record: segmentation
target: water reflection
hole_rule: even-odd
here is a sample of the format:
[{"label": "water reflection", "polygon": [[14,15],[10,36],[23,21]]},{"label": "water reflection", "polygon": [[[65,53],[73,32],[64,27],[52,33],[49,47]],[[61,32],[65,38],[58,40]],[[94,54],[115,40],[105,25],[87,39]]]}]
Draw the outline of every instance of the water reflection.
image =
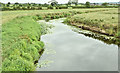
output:
[{"label": "water reflection", "polygon": [[[118,39],[111,36],[108,37],[108,36],[96,33],[94,33],[90,31],[84,30],[80,28],[74,27],[76,26],[71,26],[71,29],[75,32],[76,32],[80,34],[82,34],[88,37],[92,37],[91,38],[99,40],[105,43],[110,45],[111,44],[119,45],[120,41],[118,41]],[[69,24],[69,26],[70,26],[70,25]]]},{"label": "water reflection", "polygon": [[70,26],[66,25],[63,23],[63,19],[59,19],[55,20],[50,20],[52,21],[46,23],[50,24],[53,24],[55,27],[52,29],[50,30],[54,33],[50,34],[47,34],[43,36],[42,36],[41,40],[44,41],[46,50],[45,51],[49,50],[50,53],[48,53],[44,52],[42,57],[40,58],[39,63],[40,64],[44,61],[48,63],[43,63],[43,65],[49,63],[49,66],[38,68],[37,67],[37,71],[117,71],[118,69],[118,46],[113,44],[109,45],[104,43],[103,42],[86,36],[73,31]]}]

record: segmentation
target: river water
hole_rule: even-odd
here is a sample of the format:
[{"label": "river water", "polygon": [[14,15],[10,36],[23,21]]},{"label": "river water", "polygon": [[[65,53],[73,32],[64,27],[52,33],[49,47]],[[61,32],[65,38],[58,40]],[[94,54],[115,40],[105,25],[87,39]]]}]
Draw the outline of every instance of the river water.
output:
[{"label": "river water", "polygon": [[57,19],[53,20],[48,21],[50,22],[45,22],[49,25],[50,24],[56,26],[49,31],[53,32],[42,36],[41,41],[43,41],[45,44],[45,50],[42,56],[39,61],[39,66],[41,67],[37,67],[37,71],[117,71],[118,69],[118,46],[113,44],[110,45],[96,39],[89,37],[86,36],[82,34],[80,34],[72,30],[73,28],[75,29],[77,28],[73,27],[67,25],[63,23],[64,19]]}]

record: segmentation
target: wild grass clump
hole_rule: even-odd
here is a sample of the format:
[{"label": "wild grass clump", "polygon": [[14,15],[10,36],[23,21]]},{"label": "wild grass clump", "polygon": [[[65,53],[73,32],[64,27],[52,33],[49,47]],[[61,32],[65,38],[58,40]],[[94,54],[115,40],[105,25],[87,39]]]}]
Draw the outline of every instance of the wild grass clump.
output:
[{"label": "wild grass clump", "polygon": [[2,71],[34,71],[36,67],[37,66],[33,63],[39,59],[42,52],[43,51],[44,43],[40,41],[40,36],[46,31],[42,30],[45,28],[41,28],[41,25],[45,25],[43,24],[39,24],[32,18],[34,17],[27,16],[25,17],[17,18],[9,22],[2,25],[2,49],[3,51],[2,56],[3,58]]}]

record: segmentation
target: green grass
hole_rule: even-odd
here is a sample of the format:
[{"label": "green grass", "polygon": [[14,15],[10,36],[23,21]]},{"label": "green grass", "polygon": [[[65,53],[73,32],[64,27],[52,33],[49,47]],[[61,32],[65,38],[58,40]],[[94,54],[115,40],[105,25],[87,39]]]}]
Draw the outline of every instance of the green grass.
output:
[{"label": "green grass", "polygon": [[95,8],[89,9],[91,8],[87,9],[64,9],[50,10],[23,10],[9,11],[2,11],[2,22],[5,23],[17,17],[24,16],[33,16],[38,15],[36,14],[42,15],[50,13],[63,13],[63,12],[67,13],[71,11],[76,11],[83,12],[90,11],[103,10],[107,10],[111,9],[110,10],[115,8]]},{"label": "green grass", "polygon": [[74,15],[74,16],[67,19],[66,22],[71,23],[69,24],[73,24],[80,27],[80,26],[83,27],[90,28],[90,31],[92,29],[93,30],[97,30],[99,32],[106,33],[110,35],[114,35],[116,38],[118,35],[118,31],[117,33],[118,27],[117,29],[118,23],[118,9],[116,8],[117,9],[113,9],[106,11],[102,11],[91,13],[92,12],[84,14],[80,14]]},{"label": "green grass", "polygon": [[3,71],[34,71],[36,67],[34,63],[35,61],[39,59],[40,55],[39,52],[41,52],[43,50],[44,44],[43,42],[39,41],[42,34],[41,32],[44,31],[41,25],[44,25],[42,24],[38,24],[35,20],[34,21],[32,17],[19,17],[21,18],[17,18],[13,20],[2,25],[2,48],[3,52],[2,55],[3,59],[2,68]]}]

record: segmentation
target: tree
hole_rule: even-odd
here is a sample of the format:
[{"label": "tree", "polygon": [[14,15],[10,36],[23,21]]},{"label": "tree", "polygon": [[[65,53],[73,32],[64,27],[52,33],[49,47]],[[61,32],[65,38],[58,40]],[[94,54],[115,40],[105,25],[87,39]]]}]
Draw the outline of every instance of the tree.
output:
[{"label": "tree", "polygon": [[68,5],[71,5],[71,2],[68,2]]},{"label": "tree", "polygon": [[9,5],[12,3],[8,2],[8,6]]},{"label": "tree", "polygon": [[86,4],[85,4],[88,9],[90,6],[90,2],[87,1]]},{"label": "tree", "polygon": [[7,5],[7,7],[9,7],[11,3],[9,2],[5,5]]},{"label": "tree", "polygon": [[20,3],[16,2],[15,5],[18,5]]},{"label": "tree", "polygon": [[102,6],[107,6],[109,4],[107,3],[103,3]]},{"label": "tree", "polygon": [[43,6],[45,7],[49,6],[46,2]]},{"label": "tree", "polygon": [[75,3],[76,7],[78,4],[76,1]]},{"label": "tree", "polygon": [[68,5],[69,5],[73,4],[78,5],[78,0],[70,0],[68,1]]},{"label": "tree", "polygon": [[96,5],[96,3],[92,3],[95,5]]},{"label": "tree", "polygon": [[54,6],[58,4],[59,3],[55,0],[52,0],[47,3],[51,3],[52,6]]}]

